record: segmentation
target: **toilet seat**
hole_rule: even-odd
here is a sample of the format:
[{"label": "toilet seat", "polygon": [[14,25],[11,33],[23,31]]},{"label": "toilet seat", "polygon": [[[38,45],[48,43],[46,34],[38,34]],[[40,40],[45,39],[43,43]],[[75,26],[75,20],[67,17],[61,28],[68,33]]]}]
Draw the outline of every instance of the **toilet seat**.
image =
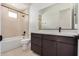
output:
[{"label": "toilet seat", "polygon": [[22,39],[21,41],[22,45],[22,49],[25,50],[27,49],[30,43],[30,39]]},{"label": "toilet seat", "polygon": [[23,43],[27,43],[25,44],[29,43],[27,42],[31,40],[29,39],[22,39],[21,42]]}]

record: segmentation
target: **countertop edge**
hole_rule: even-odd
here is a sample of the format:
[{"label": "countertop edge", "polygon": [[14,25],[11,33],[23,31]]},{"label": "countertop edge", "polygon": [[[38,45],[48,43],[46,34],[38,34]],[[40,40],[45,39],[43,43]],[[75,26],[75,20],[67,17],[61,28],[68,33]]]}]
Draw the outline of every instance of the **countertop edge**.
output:
[{"label": "countertop edge", "polygon": [[37,32],[32,32],[30,33],[42,34],[53,35],[63,36],[70,37],[75,37],[79,38],[79,35],[77,34],[70,35],[70,33],[68,36],[66,32],[66,34],[62,33],[49,33]]}]

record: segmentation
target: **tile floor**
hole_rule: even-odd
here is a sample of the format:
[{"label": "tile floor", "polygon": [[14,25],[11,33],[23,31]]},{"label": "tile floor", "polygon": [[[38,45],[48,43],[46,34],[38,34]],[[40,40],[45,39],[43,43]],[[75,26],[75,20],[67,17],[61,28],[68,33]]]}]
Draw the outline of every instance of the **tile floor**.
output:
[{"label": "tile floor", "polygon": [[38,56],[38,55],[34,53],[34,52],[29,49],[25,50],[26,51],[22,50],[22,47],[19,48],[17,48],[3,53],[1,53],[1,56]]}]

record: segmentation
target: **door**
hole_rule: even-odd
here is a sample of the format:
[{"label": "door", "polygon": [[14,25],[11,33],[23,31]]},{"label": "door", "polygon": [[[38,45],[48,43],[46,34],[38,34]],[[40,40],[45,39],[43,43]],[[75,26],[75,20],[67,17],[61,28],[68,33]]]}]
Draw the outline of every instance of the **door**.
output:
[{"label": "door", "polygon": [[43,56],[56,56],[56,41],[50,40],[45,40],[44,38],[43,43]]},{"label": "door", "polygon": [[75,51],[76,53],[76,48],[75,50],[76,46],[72,44],[62,43],[64,42],[58,42],[57,45],[57,55],[60,56],[75,56],[76,55]]}]

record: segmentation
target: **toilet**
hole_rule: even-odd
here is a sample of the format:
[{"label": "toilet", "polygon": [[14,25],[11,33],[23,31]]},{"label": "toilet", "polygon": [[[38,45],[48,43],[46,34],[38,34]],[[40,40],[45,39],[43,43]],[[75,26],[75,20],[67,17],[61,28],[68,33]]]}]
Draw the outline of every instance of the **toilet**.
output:
[{"label": "toilet", "polygon": [[27,39],[22,39],[21,41],[23,51],[24,50],[28,50],[26,49],[30,48],[30,39],[29,38]]}]

